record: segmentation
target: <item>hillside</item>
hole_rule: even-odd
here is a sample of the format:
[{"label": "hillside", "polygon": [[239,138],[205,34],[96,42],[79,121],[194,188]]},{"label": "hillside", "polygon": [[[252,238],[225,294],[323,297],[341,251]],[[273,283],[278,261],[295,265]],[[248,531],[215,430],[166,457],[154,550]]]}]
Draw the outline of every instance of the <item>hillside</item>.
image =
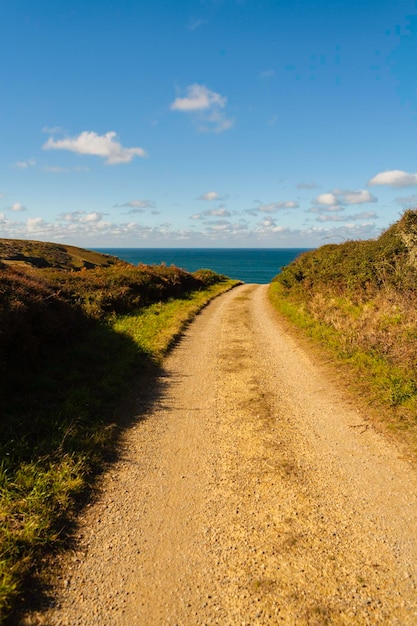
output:
[{"label": "hillside", "polygon": [[64,540],[80,492],[84,493],[104,464],[116,452],[118,439],[130,420],[121,410],[121,403],[131,392],[140,393],[142,386],[149,386],[162,358],[188,321],[214,296],[229,289],[236,283],[209,270],[190,273],[175,267],[132,265],[108,256],[58,244],[8,240],[0,240],[0,258],[0,622],[12,607],[22,589],[22,582],[40,561],[43,554]]},{"label": "hillside", "polygon": [[277,308],[333,354],[346,367],[342,373],[369,402],[381,408],[380,415],[395,429],[408,430],[416,440],[417,388],[417,210],[409,210],[376,240],[360,241],[349,241],[336,245],[327,245],[302,255],[282,271],[271,285],[271,297]]},{"label": "hillside", "polygon": [[3,239],[0,239],[0,261],[6,264],[19,265],[41,268],[54,267],[54,268],[78,270],[85,268],[90,269],[96,267],[106,267],[123,262],[115,257],[84,249],[67,245],[27,240]]}]

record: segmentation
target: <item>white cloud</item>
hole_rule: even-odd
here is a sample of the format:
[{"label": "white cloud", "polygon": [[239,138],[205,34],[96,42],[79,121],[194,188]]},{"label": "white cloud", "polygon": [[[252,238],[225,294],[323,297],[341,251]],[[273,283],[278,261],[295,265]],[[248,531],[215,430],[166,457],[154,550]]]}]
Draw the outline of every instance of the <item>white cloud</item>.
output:
[{"label": "white cloud", "polygon": [[117,204],[113,205],[113,208],[131,208],[144,210],[148,208],[155,208],[155,203],[151,201],[147,200],[140,200],[136,199],[122,204]]},{"label": "white cloud", "polygon": [[16,162],[15,166],[21,169],[26,169],[30,167],[32,167],[36,165],[36,160],[32,158],[26,161],[20,161]]},{"label": "white cloud", "polygon": [[176,98],[171,105],[171,110],[186,111],[184,112],[206,110],[215,107],[224,108],[227,102],[226,98],[202,85],[194,84],[187,87],[187,96],[183,98]]},{"label": "white cloud", "polygon": [[369,180],[368,185],[385,185],[393,187],[406,187],[417,186],[417,173],[408,173],[404,171],[400,170],[387,170],[379,173]]},{"label": "white cloud", "polygon": [[289,229],[283,226],[278,224],[274,218],[270,217],[266,217],[259,223],[255,229],[256,233],[265,235],[269,233],[269,234],[280,233],[284,232]]},{"label": "white cloud", "polygon": [[[0,214],[1,233],[3,237],[72,243],[86,247],[125,247],[132,246],[163,247],[179,245],[210,247],[221,243],[230,246],[252,246],[261,245],[272,246],[312,247],[323,244],[323,240],[369,238],[378,234],[373,218],[375,214],[368,212],[347,216],[343,222],[338,219],[321,220],[313,226],[295,229],[282,225],[275,215],[258,213],[257,223],[253,224],[241,218],[236,221],[229,220],[227,215],[210,215],[211,219],[193,223],[189,228],[175,227],[171,224],[156,223],[152,225],[145,225],[132,218],[121,221],[114,220],[103,212],[78,210],[60,215],[55,219],[48,221],[38,216],[24,220],[22,214],[16,213],[9,219],[12,213]],[[212,211],[221,211],[225,207],[218,207]]]},{"label": "white cloud", "polygon": [[34,217],[32,218],[28,218],[26,222],[26,226],[29,233],[38,232],[42,230],[45,230],[46,226],[46,222],[40,217]]},{"label": "white cloud", "polygon": [[377,202],[377,198],[376,198],[367,190],[361,190],[355,191],[345,191],[339,192],[342,204],[352,205]]},{"label": "white cloud", "polygon": [[410,174],[401,170],[388,170],[384,172],[381,172],[369,180],[368,185],[387,185],[390,187],[417,187],[417,174]]},{"label": "white cloud", "polygon": [[195,214],[190,217],[190,219],[196,220],[203,219],[209,217],[229,217],[232,215],[231,214],[228,210],[223,207],[218,207],[218,208],[207,210],[200,213]]},{"label": "white cloud", "polygon": [[59,216],[58,220],[67,222],[80,223],[90,223],[97,222],[101,221],[105,214],[97,211],[86,213],[88,212],[82,211],[75,211],[66,213]]},{"label": "white cloud", "polygon": [[296,201],[283,201],[266,204],[263,204],[259,201],[255,201],[259,203],[259,206],[255,208],[247,210],[244,212],[252,215],[256,215],[260,212],[265,213],[275,213],[282,210],[289,209],[294,209],[299,207],[299,203]]},{"label": "white cloud", "polygon": [[221,200],[222,199],[220,195],[217,192],[213,191],[209,191],[202,195],[197,198],[197,199],[207,201],[217,200]]},{"label": "white cloud", "polygon": [[208,89],[205,85],[195,83],[187,87],[186,97],[177,97],[170,105],[171,110],[189,113],[197,115],[197,127],[200,132],[222,132],[232,127],[235,121],[227,118],[224,112],[227,103],[227,99],[218,93]]},{"label": "white cloud", "polygon": [[258,207],[258,211],[270,213],[278,212],[279,210],[299,208],[299,203],[295,201],[280,201],[282,202],[271,203],[267,205],[262,205]]},{"label": "white cloud", "polygon": [[26,211],[27,209],[25,206],[18,202],[15,203],[8,207],[8,209],[15,212],[19,212]]},{"label": "white cloud", "polygon": [[313,202],[317,205],[321,205],[326,207],[344,205],[352,205],[377,202],[377,199],[367,190],[359,189],[361,190],[344,190],[336,189],[331,192],[324,193],[317,196]]},{"label": "white cloud", "polygon": [[123,147],[119,142],[115,141],[116,135],[115,131],[110,131],[101,136],[92,131],[84,131],[76,137],[59,140],[50,137],[47,142],[43,145],[43,149],[47,150],[51,149],[60,150],[66,150],[80,154],[98,156],[104,158],[106,163],[112,165],[131,162],[136,156],[144,157],[147,155],[143,149],[138,147],[128,148]]},{"label": "white cloud", "polygon": [[336,194],[331,192],[327,192],[329,193],[325,193],[318,195],[314,201],[315,205],[316,204],[328,206],[333,206],[338,204],[338,198]]},{"label": "white cloud", "polygon": [[322,223],[325,222],[345,222],[367,220],[372,220],[378,217],[376,213],[372,211],[365,211],[360,213],[351,215],[337,214],[333,213],[320,214],[315,220]]},{"label": "white cloud", "polygon": [[208,210],[204,212],[203,211],[203,215],[221,217],[229,217],[232,215],[231,214],[228,210],[223,207],[218,207],[220,208]]}]

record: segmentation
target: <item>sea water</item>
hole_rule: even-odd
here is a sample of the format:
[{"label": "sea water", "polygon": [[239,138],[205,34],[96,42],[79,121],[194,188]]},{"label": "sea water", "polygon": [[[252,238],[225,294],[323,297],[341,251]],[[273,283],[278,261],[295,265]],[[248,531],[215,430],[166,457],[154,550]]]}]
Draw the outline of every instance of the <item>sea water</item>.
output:
[{"label": "sea water", "polygon": [[268,284],[280,272],[282,267],[287,265],[303,252],[308,250],[304,248],[279,248],[273,249],[235,248],[231,249],[205,248],[95,248],[98,252],[110,254],[135,265],[142,263],[151,265],[164,263],[168,266],[173,265],[191,272],[201,269],[210,269],[234,279],[240,280],[246,283]]}]

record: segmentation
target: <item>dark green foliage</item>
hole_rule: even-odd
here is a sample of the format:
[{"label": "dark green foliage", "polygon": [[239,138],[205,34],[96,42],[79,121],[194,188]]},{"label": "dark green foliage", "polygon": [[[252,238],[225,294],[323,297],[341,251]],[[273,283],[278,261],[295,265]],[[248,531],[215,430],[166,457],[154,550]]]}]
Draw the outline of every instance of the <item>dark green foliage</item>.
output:
[{"label": "dark green foliage", "polygon": [[70,273],[57,270],[42,270],[42,276],[46,278],[54,290],[70,303],[81,306],[91,317],[100,318],[110,313],[124,314],[140,307],[182,295],[188,292],[206,287],[211,281],[218,282],[223,279],[219,275],[201,276],[191,274],[173,266],[151,266],[141,265],[137,267],[124,264],[117,264],[110,267]]},{"label": "dark green foliage", "polygon": [[208,269],[199,269],[192,274],[196,279],[203,282],[207,286],[215,284],[219,282],[219,281],[223,281],[228,279],[226,276],[218,274],[212,270]]},{"label": "dark green foliage", "polygon": [[417,408],[417,210],[407,210],[402,217],[376,240],[350,241],[337,245],[328,245],[304,254],[284,269],[276,278],[270,290],[278,307],[303,327],[322,344],[354,368],[357,379],[363,379],[368,393],[372,388],[378,400],[388,407],[401,408],[402,413],[415,421]]},{"label": "dark green foliage", "polygon": [[315,292],[329,289],[334,293],[341,293],[361,294],[389,286],[401,291],[416,290],[417,252],[417,211],[409,210],[403,216],[400,221],[393,225],[376,240],[360,241],[350,241],[340,244],[327,245],[303,254],[285,268],[275,279],[293,292],[311,291]]}]

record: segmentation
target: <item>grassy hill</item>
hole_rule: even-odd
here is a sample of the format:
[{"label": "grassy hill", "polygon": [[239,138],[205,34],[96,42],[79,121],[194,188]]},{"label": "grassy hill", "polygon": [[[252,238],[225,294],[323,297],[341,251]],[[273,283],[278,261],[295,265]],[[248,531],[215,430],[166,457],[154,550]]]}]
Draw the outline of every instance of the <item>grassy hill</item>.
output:
[{"label": "grassy hill", "polygon": [[417,452],[417,210],[409,210],[377,239],[365,241],[349,241],[336,245],[327,245],[302,255],[282,271],[271,284],[270,295],[277,308],[335,356],[342,368],[343,375],[372,406],[377,407],[381,419],[393,429],[407,434],[413,448]]},{"label": "grassy hill", "polygon": [[123,262],[115,257],[76,247],[60,244],[27,240],[3,239],[0,239],[0,259],[4,264],[13,265],[20,265],[40,268],[51,267],[65,269],[79,270],[84,268],[89,269],[96,267],[106,267]]},{"label": "grassy hill", "polygon": [[161,359],[186,323],[215,295],[232,287],[236,283],[207,269],[189,273],[175,267],[157,266],[134,266],[109,256],[58,244],[2,239],[0,243],[0,612],[0,623],[12,611],[11,623],[16,623],[14,614],[25,580],[35,571],[45,554],[64,540],[80,493],[84,493],[104,464],[116,450],[119,435],[132,417],[120,410],[122,401],[134,387],[137,398],[142,386],[155,385],[153,379]]}]

